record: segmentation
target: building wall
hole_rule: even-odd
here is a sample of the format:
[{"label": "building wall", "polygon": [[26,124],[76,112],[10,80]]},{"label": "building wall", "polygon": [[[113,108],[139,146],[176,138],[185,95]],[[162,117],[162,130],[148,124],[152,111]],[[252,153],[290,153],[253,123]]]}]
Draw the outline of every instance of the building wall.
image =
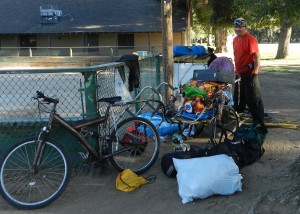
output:
[{"label": "building wall", "polygon": [[54,47],[78,47],[83,46],[82,38],[82,34],[75,34],[65,35],[61,35],[57,34],[59,35],[52,35],[51,38],[51,46]]},{"label": "building wall", "polygon": [[[33,48],[33,56],[48,56],[46,55],[55,56],[70,56],[70,54],[77,55],[94,55],[94,54],[102,56],[119,55],[130,53],[133,51],[146,51],[156,53],[162,52],[162,37],[161,33],[134,33],[134,47],[125,49],[117,48],[117,33],[98,33],[98,43],[101,48],[87,48],[87,34],[63,34],[41,35],[36,35],[36,42],[37,48]],[[17,51],[18,43],[18,35],[1,35],[1,45],[2,49],[0,55],[18,55]],[[173,45],[187,45],[187,39],[186,32],[174,32],[173,37]],[[6,48],[5,47],[15,48],[13,52]]]},{"label": "building wall", "polygon": [[[18,44],[17,37],[13,35],[2,35],[0,39],[1,43],[1,47],[0,56],[19,56],[19,51],[16,50],[17,44]],[[6,47],[10,47],[11,48],[6,48]]]},{"label": "building wall", "polygon": [[50,40],[50,36],[48,35],[40,35],[36,37],[37,47],[50,47],[51,45]]},{"label": "building wall", "polygon": [[[157,52],[155,53],[162,52],[162,37],[161,33],[151,33],[150,36],[150,47],[152,52]],[[181,32],[174,32],[173,35],[173,45],[186,45],[185,37],[183,37]],[[185,31],[183,34],[185,35]]]},{"label": "building wall", "polygon": [[183,40],[181,32],[175,32],[173,35],[173,45],[184,45],[183,42]]},{"label": "building wall", "polygon": [[162,52],[162,34],[160,33],[151,33],[150,36],[150,44],[151,52],[155,52],[157,53]]},{"label": "building wall", "polygon": [[99,46],[105,46],[100,48],[99,49],[99,54],[105,56],[107,56],[114,55],[116,51],[115,48],[110,48],[116,46],[117,46],[117,39],[116,34],[112,33],[100,33],[99,36]]},{"label": "building wall", "polygon": [[17,37],[14,35],[1,35],[1,47],[15,47],[19,46],[17,44]]},{"label": "building wall", "polygon": [[134,46],[135,51],[151,51],[149,50],[150,42],[149,33],[136,33],[134,36],[134,40],[135,48]]}]

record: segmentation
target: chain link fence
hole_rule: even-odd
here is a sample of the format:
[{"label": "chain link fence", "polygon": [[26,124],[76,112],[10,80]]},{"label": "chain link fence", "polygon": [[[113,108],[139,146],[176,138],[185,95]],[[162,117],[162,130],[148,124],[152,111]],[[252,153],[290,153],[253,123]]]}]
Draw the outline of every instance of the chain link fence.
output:
[{"label": "chain link fence", "polygon": [[[79,121],[103,113],[104,104],[99,104],[91,98],[95,94],[97,98],[115,96],[115,75],[119,68],[125,65],[124,63],[110,63],[108,64],[98,65],[82,68],[52,69],[47,68],[43,69],[9,70],[0,70],[0,87],[1,91],[0,114],[0,141],[1,139],[0,156],[11,145],[30,136],[35,136],[48,118],[48,114],[43,112],[39,112],[37,103],[32,97],[36,95],[36,91],[41,91],[47,96],[59,99],[59,103],[57,107],[57,112],[63,117],[70,121]],[[149,86],[156,88],[160,83],[164,81],[164,76],[159,58],[155,57],[144,58],[140,63],[140,88],[134,90],[130,95],[134,98],[138,95],[142,88]],[[82,150],[76,142],[75,138],[59,127],[54,127],[53,136],[50,137],[64,144],[66,148],[74,155],[73,160],[79,157],[76,153]],[[140,93],[139,99],[148,99],[153,91]],[[118,117],[124,110],[124,108],[113,108],[114,112],[116,112]],[[125,67],[126,80],[125,85],[128,89],[128,68]],[[134,105],[130,110],[134,115],[138,107]]]}]

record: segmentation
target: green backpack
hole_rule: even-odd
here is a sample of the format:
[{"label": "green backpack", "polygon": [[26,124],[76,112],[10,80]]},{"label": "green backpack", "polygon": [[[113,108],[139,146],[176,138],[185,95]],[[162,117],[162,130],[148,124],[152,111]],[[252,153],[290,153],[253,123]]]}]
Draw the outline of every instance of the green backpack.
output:
[{"label": "green backpack", "polygon": [[253,125],[249,126],[241,125],[237,130],[234,136],[233,142],[234,141],[238,141],[245,140],[255,142],[262,146],[265,140],[266,136],[266,135],[268,132],[267,128],[263,126],[259,125]]}]

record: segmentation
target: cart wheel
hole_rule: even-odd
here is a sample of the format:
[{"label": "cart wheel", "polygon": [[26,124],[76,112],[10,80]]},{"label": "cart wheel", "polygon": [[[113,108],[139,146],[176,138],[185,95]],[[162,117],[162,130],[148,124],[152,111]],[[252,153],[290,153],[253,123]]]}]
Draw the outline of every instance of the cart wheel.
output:
[{"label": "cart wheel", "polygon": [[209,125],[209,135],[210,141],[214,146],[218,143],[222,142],[226,139],[227,140],[233,140],[234,134],[238,127],[239,127],[239,123],[238,116],[234,109],[228,106],[224,106],[222,112],[221,120],[220,121],[215,118],[217,117],[214,117],[210,120]]},{"label": "cart wheel", "polygon": [[217,145],[217,141],[216,138],[219,138],[215,135],[217,134],[216,129],[217,129],[216,124],[216,117],[213,117],[209,122],[209,135],[210,143],[214,144],[212,145],[215,146]]},{"label": "cart wheel", "polygon": [[195,138],[199,136],[199,135],[202,131],[204,127],[203,121],[196,124],[183,123],[181,122],[177,125],[179,125],[179,134],[186,138],[190,137],[194,137]]}]

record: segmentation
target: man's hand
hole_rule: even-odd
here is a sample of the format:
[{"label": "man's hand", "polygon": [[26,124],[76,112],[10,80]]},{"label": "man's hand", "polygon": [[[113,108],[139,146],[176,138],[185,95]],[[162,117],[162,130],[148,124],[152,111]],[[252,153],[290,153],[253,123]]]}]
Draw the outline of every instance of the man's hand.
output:
[{"label": "man's hand", "polygon": [[252,72],[252,74],[258,74],[260,69],[260,53],[258,52],[254,53],[253,54],[253,55],[255,59],[254,64],[254,68]]}]

